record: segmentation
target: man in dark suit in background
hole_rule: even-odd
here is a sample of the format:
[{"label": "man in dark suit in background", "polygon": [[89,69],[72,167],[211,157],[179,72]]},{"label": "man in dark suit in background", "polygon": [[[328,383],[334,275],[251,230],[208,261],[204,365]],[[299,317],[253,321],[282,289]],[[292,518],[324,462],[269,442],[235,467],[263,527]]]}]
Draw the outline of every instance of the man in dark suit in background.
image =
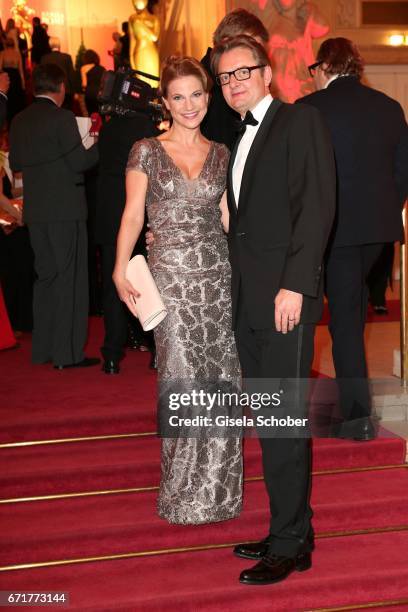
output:
[{"label": "man in dark suit in background", "polygon": [[333,357],[339,389],[339,400],[344,422],[336,433],[341,437],[368,440],[376,436],[375,428],[370,418],[371,407],[364,342],[364,333],[368,296],[366,279],[386,243],[403,240],[403,230],[401,210],[408,192],[408,130],[403,111],[399,103],[380,92],[363,85],[360,81],[363,70],[363,61],[357,48],[351,41],[343,38],[328,39],[322,44],[317,55],[317,61],[311,68],[318,91],[298,101],[320,110],[330,131],[334,149],[337,169],[337,211],[326,262],[326,291],[330,313],[329,329],[331,334]]},{"label": "man in dark suit in background", "polygon": [[63,107],[72,110],[73,100],[74,95],[78,88],[78,80],[74,68],[72,58],[68,53],[61,52],[59,39],[55,37],[50,39],[51,52],[42,56],[40,63],[43,64],[54,64],[60,67],[64,72],[66,76],[65,87],[66,91]]},{"label": "man in dark suit in background", "polygon": [[[114,116],[104,124],[100,132],[99,143],[100,158],[99,171],[98,205],[96,211],[95,241],[101,245],[102,257],[103,307],[105,331],[104,343],[100,350],[104,358],[103,371],[107,374],[119,374],[119,363],[123,356],[128,334],[129,314],[126,307],[119,298],[112,277],[116,256],[116,246],[117,236],[126,199],[125,174],[129,153],[133,145],[137,140],[154,136],[159,134],[152,120],[145,114],[140,113],[130,117]],[[136,252],[144,252],[144,239],[140,238],[135,248]],[[139,325],[138,321],[134,320],[134,325]]]},{"label": "man in dark suit in background", "polygon": [[75,118],[72,112],[61,108],[65,93],[65,74],[61,68],[53,64],[37,66],[33,73],[34,103],[15,117],[11,125],[10,138],[10,163],[12,170],[23,173],[24,191],[24,207],[23,218],[28,227],[35,258],[35,269],[38,277],[34,287],[32,359],[34,363],[45,363],[51,361],[57,369],[95,365],[100,361],[95,358],[84,358],[84,350],[87,334],[88,300],[86,206],[83,172],[97,163],[98,153],[96,145],[87,150],[83,146]]},{"label": "man in dark suit in background", "polygon": [[43,26],[39,17],[34,17],[32,21],[33,28],[32,37],[31,60],[34,65],[38,65],[40,62],[43,55],[50,53],[49,36],[46,30]]},{"label": "man in dark suit in background", "polygon": [[[237,137],[237,124],[240,118],[238,113],[228,106],[224,99],[220,86],[214,81],[207,113],[201,125],[201,130],[206,138],[225,144],[231,151]],[[253,37],[261,44],[266,45],[269,40],[269,35],[263,24],[255,15],[244,9],[237,9],[228,13],[221,21],[214,32],[213,39],[214,45],[218,45],[224,38],[229,38],[241,34],[246,34]],[[211,50],[210,46],[206,54],[200,62],[215,81],[211,66]]]},{"label": "man in dark suit in background", "polygon": [[[333,219],[335,203],[335,169],[330,137],[318,111],[309,107],[284,104],[268,94],[272,72],[265,48],[247,35],[223,41],[214,49],[212,65],[226,101],[243,118],[242,133],[232,152],[227,179],[228,211],[222,206],[226,226],[229,212],[228,242],[232,272],[232,314],[237,346],[244,379],[252,379],[256,385],[280,383],[283,379],[300,391],[302,378],[307,380],[311,370],[315,326],[321,317],[323,298],[321,273],[323,256]],[[254,567],[241,573],[240,581],[245,584],[270,584],[284,579],[294,570],[309,570],[313,545],[312,513],[309,503],[310,475],[310,447],[307,439],[289,431],[277,437],[272,433],[260,437],[265,478],[272,516],[268,538],[255,544],[241,544],[234,551],[237,556],[260,561]],[[304,401],[295,401],[291,407],[283,400],[284,408],[293,408],[297,414],[305,412]]]},{"label": "man in dark suit in background", "polygon": [[2,126],[6,119],[7,115],[7,93],[9,86],[10,80],[9,82],[9,77],[7,73],[3,72],[4,73],[0,73],[0,129]]}]

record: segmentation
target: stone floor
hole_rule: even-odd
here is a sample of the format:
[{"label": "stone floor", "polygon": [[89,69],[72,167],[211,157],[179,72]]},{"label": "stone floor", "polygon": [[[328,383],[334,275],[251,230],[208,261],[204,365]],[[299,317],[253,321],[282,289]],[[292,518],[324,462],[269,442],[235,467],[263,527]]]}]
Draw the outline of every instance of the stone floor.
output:
[{"label": "stone floor", "polygon": [[[388,322],[386,323],[370,323],[366,325],[366,330],[365,334],[366,342],[366,350],[370,377],[375,378],[384,378],[393,377],[393,353],[394,349],[399,349],[400,343],[400,322]],[[315,349],[314,369],[328,376],[334,376],[334,370],[331,352],[331,341],[327,326],[317,326]]]}]

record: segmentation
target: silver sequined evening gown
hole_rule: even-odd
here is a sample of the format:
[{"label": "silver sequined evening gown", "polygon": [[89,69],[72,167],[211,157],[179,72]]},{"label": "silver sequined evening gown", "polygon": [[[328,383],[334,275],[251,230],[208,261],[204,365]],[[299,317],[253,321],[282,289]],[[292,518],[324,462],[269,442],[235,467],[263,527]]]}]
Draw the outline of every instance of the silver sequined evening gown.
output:
[{"label": "silver sequined evening gown", "polygon": [[[127,169],[140,170],[149,176],[146,203],[149,220],[155,239],[149,253],[149,266],[168,310],[168,315],[155,330],[159,386],[170,380],[239,380],[240,372],[231,326],[230,273],[226,239],[221,228],[219,203],[225,188],[229,151],[223,144],[211,143],[208,155],[198,178],[192,180],[186,179],[156,137],[136,142],[131,151]],[[237,516],[241,512],[242,498],[242,466],[241,441],[238,437],[176,438],[162,438],[161,455],[161,478],[158,501],[158,514],[172,523],[196,524],[226,520]]]}]

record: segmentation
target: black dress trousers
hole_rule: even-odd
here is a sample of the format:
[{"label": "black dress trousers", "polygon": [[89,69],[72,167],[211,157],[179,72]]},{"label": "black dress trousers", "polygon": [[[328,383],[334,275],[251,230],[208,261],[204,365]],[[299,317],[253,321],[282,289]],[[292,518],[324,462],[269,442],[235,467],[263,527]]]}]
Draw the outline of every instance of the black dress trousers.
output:
[{"label": "black dress trousers", "polygon": [[326,263],[326,281],[325,285],[330,315],[329,329],[332,339],[332,350],[339,395],[339,403],[341,414],[345,420],[353,420],[371,415],[371,402],[367,374],[367,367],[364,340],[364,330],[366,319],[368,300],[367,278],[369,273],[379,256],[383,248],[382,244],[361,245],[338,247],[332,248],[329,252]]},{"label": "black dress trousers", "polygon": [[[310,551],[313,544],[313,531],[311,525],[312,512],[309,501],[310,495],[310,441],[308,437],[264,437],[260,437],[265,482],[270,502],[271,519],[270,530],[270,553],[294,558],[300,552]],[[255,390],[256,384],[255,379],[272,379],[277,384],[285,379],[305,381],[309,378],[313,357],[313,349],[315,324],[299,325],[291,332],[283,335],[274,328],[255,330],[249,326],[244,304],[239,300],[236,332],[236,341],[244,379],[251,379],[251,384]],[[304,413],[307,405],[303,404],[295,408],[297,414]]]}]

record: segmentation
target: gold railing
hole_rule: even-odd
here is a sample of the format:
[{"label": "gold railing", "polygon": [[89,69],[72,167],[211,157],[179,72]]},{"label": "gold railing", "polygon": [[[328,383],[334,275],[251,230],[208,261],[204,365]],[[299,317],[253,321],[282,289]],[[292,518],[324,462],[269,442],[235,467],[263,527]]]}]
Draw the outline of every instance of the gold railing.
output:
[{"label": "gold railing", "polygon": [[401,247],[400,278],[401,313],[401,345],[400,349],[401,363],[401,383],[404,388],[408,387],[408,312],[408,254],[407,247],[408,237],[407,214],[407,206],[404,207],[403,215],[405,242]]}]

